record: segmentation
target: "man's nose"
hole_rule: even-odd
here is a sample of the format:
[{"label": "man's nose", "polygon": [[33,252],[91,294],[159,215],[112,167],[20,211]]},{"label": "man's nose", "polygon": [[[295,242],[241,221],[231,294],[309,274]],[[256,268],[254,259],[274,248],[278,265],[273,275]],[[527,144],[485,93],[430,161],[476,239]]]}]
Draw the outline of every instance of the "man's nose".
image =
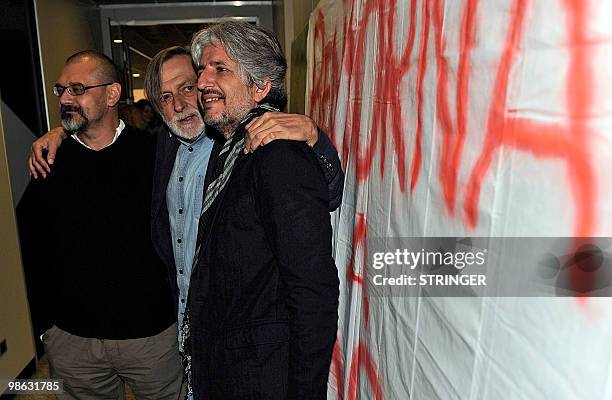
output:
[{"label": "man's nose", "polygon": [[59,98],[60,105],[61,104],[70,104],[74,103],[73,98],[75,97],[74,96],[70,94],[68,90],[67,89],[63,91],[63,92]]},{"label": "man's nose", "polygon": [[183,98],[180,96],[174,96],[173,99],[174,112],[182,112],[185,107],[185,103]]},{"label": "man's nose", "polygon": [[208,72],[205,68],[200,74],[198,77],[197,85],[199,90],[203,90],[208,87],[212,87],[214,84],[213,74]]}]

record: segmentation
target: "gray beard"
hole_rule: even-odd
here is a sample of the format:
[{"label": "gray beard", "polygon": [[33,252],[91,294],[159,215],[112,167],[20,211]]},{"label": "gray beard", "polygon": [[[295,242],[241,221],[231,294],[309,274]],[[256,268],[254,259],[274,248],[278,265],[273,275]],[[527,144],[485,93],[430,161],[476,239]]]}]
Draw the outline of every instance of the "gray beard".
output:
[{"label": "gray beard", "polygon": [[207,118],[204,112],[203,119],[205,124],[213,128],[218,132],[224,135],[226,139],[232,136],[235,130],[240,124],[243,118],[245,118],[248,113],[252,108],[243,107],[237,112],[243,114],[243,115],[238,118],[232,118],[224,111],[219,117],[215,118]]},{"label": "gray beard", "polygon": [[223,114],[221,118],[213,119],[204,119],[205,124],[209,126],[225,136],[226,138],[233,133],[238,124],[234,121],[231,121],[227,115]]},{"label": "gray beard", "polygon": [[85,117],[77,118],[72,118],[63,118],[61,121],[63,127],[66,131],[74,133],[81,133],[87,131],[89,125],[89,121]]},{"label": "gray beard", "polygon": [[205,126],[202,121],[202,127],[197,134],[193,134],[185,132],[174,121],[170,121],[165,118],[163,118],[166,124],[172,133],[174,135],[186,141],[193,142],[203,134],[205,130]]}]

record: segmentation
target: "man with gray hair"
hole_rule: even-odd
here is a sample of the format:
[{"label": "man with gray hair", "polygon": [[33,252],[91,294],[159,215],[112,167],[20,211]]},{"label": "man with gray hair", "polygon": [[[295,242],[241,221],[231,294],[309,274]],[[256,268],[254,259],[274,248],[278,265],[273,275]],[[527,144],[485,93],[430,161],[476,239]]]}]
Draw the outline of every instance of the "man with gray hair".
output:
[{"label": "man with gray hair", "polygon": [[187,376],[196,399],[325,399],[327,391],[327,382],[332,351],[336,336],[339,282],[331,248],[331,230],[326,182],[313,152],[305,143],[277,140],[251,154],[243,151],[249,124],[252,119],[283,107],[286,101],[284,84],[286,62],[277,41],[271,33],[247,23],[228,20],[195,33],[192,43],[192,55],[198,67],[198,87],[204,122],[217,130],[221,138],[214,146],[206,184],[186,313],[182,326]]}]

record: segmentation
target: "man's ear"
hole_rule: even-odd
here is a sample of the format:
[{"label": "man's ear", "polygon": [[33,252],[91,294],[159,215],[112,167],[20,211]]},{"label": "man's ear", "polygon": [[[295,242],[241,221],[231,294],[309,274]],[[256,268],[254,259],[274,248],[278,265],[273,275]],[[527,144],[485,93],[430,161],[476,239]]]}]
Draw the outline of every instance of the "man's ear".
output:
[{"label": "man's ear", "polygon": [[270,92],[271,88],[272,85],[270,80],[264,80],[264,86],[265,87],[261,88],[255,84],[254,83],[251,89],[253,98],[256,103],[260,103],[268,94]]},{"label": "man's ear", "polygon": [[121,85],[116,82],[108,86],[107,91],[107,104],[110,108],[114,106],[119,102],[121,94]]}]

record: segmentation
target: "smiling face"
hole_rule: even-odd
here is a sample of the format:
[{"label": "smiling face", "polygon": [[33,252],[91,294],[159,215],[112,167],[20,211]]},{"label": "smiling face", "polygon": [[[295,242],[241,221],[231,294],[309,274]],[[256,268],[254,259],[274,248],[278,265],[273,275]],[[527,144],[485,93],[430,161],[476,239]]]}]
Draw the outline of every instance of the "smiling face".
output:
[{"label": "smiling face", "polygon": [[205,123],[211,126],[226,136],[226,138],[230,137],[240,122],[257,103],[263,99],[269,90],[269,88],[262,90],[255,85],[248,87],[241,78],[239,68],[236,62],[231,59],[221,45],[217,44],[204,47],[199,63],[198,74],[198,88],[200,92],[200,103]]},{"label": "smiling face", "polygon": [[196,84],[197,78],[192,66],[190,57],[186,55],[181,55],[172,58],[163,63],[161,70],[161,85],[162,101],[160,101],[160,108],[162,117],[164,121],[175,135],[184,139],[192,140],[200,135],[204,129],[204,123],[198,108]]}]

